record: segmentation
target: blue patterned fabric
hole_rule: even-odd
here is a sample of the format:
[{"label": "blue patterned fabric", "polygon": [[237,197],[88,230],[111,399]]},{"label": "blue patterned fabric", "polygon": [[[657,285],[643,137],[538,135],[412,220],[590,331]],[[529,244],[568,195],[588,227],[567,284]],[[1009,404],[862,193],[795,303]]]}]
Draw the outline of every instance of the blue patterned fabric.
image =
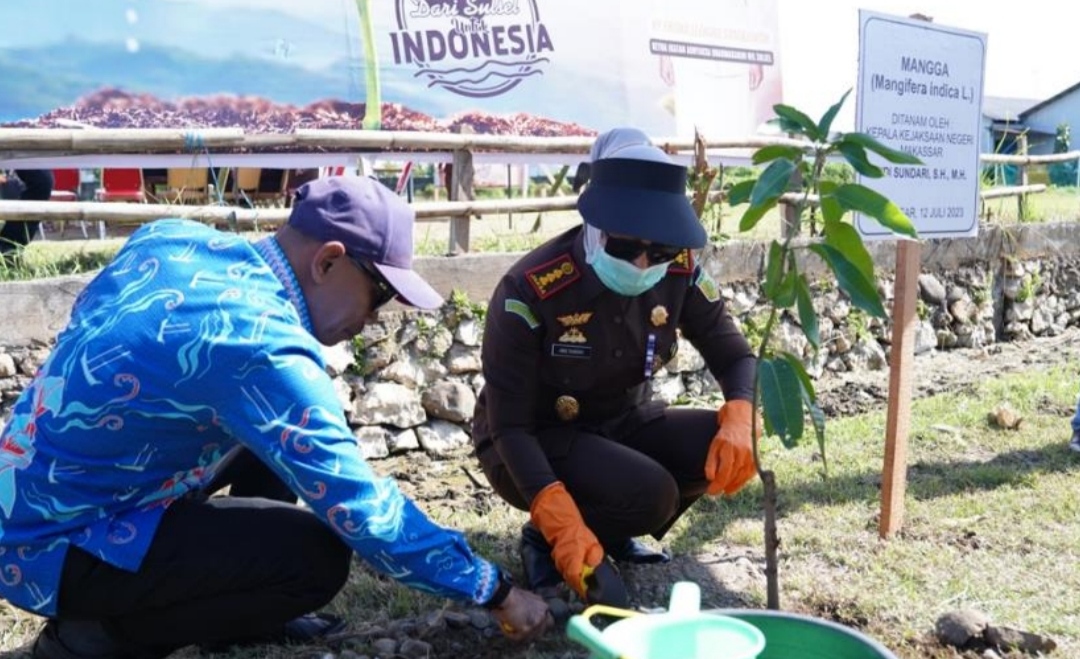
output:
[{"label": "blue patterned fabric", "polygon": [[486,602],[496,587],[496,567],[473,554],[462,534],[438,527],[401,494],[392,478],[379,478],[362,459],[324,366],[297,280],[273,238],[256,243],[188,221],[164,220],[141,227],[105,269],[81,292],[49,358],[15,404],[12,417],[0,436],[0,595],[21,608],[43,615],[56,614],[58,581],[67,549],[73,544],[122,569],[137,571],[168,504],[208,483],[228,451],[240,443],[253,451],[362,557],[379,570],[412,587],[450,598]]}]

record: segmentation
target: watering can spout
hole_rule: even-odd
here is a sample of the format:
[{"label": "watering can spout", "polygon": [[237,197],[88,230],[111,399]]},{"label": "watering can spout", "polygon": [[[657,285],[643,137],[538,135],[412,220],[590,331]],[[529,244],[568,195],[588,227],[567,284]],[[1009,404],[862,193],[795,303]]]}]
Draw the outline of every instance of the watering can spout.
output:
[{"label": "watering can spout", "polygon": [[673,585],[669,602],[668,613],[678,615],[697,615],[700,611],[701,594],[699,586],[696,583],[685,581],[680,581]]}]

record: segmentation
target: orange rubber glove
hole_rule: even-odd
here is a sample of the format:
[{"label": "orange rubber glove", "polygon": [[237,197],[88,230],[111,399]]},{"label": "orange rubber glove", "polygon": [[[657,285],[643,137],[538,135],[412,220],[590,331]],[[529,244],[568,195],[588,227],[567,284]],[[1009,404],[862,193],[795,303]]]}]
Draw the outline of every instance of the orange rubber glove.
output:
[{"label": "orange rubber glove", "polygon": [[[707,489],[708,494],[713,495],[721,493],[732,495],[741,489],[756,473],[753,456],[752,429],[752,403],[744,400],[731,400],[722,405],[717,415],[719,428],[711,443],[705,463],[705,475],[710,483]],[[761,436],[761,423],[759,423],[757,436]]]},{"label": "orange rubber glove", "polygon": [[603,559],[604,551],[599,541],[586,525],[576,505],[562,482],[556,481],[546,487],[537,494],[530,507],[531,520],[552,547],[552,557],[560,573],[568,584],[584,599],[587,588],[584,580]]}]

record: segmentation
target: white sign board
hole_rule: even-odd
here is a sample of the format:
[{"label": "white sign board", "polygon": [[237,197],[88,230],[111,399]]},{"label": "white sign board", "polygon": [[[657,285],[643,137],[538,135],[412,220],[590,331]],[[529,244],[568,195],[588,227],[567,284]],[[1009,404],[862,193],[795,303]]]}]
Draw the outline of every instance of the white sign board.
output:
[{"label": "white sign board", "polygon": [[[880,163],[886,175],[881,179],[860,178],[860,182],[891,199],[906,212],[922,238],[973,237],[978,231],[979,156],[986,35],[893,16],[860,10],[860,50],[856,129],[891,147],[921,158],[923,165]],[[855,226],[864,238],[891,238],[894,234],[869,217],[858,216]]]}]

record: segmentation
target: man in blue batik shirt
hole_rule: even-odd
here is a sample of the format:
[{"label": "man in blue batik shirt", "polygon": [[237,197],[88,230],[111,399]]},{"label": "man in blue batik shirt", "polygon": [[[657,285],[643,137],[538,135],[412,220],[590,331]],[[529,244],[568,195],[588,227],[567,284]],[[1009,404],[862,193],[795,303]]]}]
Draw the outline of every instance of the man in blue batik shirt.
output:
[{"label": "man in blue batik shirt", "polygon": [[[49,618],[34,646],[34,657],[162,657],[190,643],[215,646],[254,641],[312,641],[343,628],[343,620],[317,613],[345,584],[353,551],[377,569],[413,588],[490,607],[506,635],[519,640],[534,638],[552,623],[545,604],[534,594],[512,587],[498,567],[474,554],[461,534],[435,525],[386,478],[378,478],[361,457],[323,362],[319,344],[332,345],[355,337],[380,306],[393,299],[424,309],[440,306],[441,297],[411,269],[413,213],[407,204],[374,180],[338,176],[312,182],[299,189],[289,221],[272,237],[256,242],[183,220],[163,220],[140,228],[106,268],[81,292],[50,356],[17,402],[0,438],[0,595],[16,606]],[[229,496],[206,496],[229,484]]]}]

